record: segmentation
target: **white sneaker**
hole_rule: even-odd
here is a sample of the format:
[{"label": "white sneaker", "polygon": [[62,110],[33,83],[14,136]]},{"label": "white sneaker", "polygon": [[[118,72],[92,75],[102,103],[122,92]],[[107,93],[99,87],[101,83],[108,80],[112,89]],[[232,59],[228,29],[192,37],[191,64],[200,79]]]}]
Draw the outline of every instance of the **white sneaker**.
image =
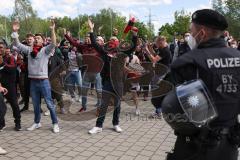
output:
[{"label": "white sneaker", "polygon": [[28,131],[32,131],[41,127],[41,123],[35,123],[29,128],[27,128]]},{"label": "white sneaker", "polygon": [[5,126],[1,128],[0,131],[1,132],[7,127]]},{"label": "white sneaker", "polygon": [[7,154],[7,151],[0,147],[0,155],[4,155]]},{"label": "white sneaker", "polygon": [[75,97],[75,101],[78,102],[82,103],[81,102],[81,97]]},{"label": "white sneaker", "polygon": [[94,134],[102,132],[102,128],[98,127],[94,127],[90,130],[89,131],[88,133],[90,134]]},{"label": "white sneaker", "polygon": [[114,126],[114,130],[119,133],[121,133],[123,130],[119,127],[121,126],[118,125]]},{"label": "white sneaker", "polygon": [[140,114],[140,110],[138,109],[136,109],[136,112],[135,112],[138,117]]},{"label": "white sneaker", "polygon": [[60,131],[59,125],[57,124],[53,124],[53,132],[55,133],[59,133]]},{"label": "white sneaker", "polygon": [[49,110],[45,112],[44,111],[44,116],[49,116],[50,115],[50,111]]}]

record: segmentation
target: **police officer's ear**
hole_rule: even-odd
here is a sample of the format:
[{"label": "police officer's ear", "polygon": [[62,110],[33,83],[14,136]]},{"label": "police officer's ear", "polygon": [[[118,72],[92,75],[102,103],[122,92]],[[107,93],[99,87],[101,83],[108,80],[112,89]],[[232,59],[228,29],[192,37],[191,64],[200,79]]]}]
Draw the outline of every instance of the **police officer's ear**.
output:
[{"label": "police officer's ear", "polygon": [[204,35],[207,36],[207,32],[211,32],[213,30],[209,30],[209,31],[204,29],[203,32]]},{"label": "police officer's ear", "polygon": [[207,35],[207,33],[205,29],[203,27],[200,31],[199,37],[202,39],[205,39]]}]

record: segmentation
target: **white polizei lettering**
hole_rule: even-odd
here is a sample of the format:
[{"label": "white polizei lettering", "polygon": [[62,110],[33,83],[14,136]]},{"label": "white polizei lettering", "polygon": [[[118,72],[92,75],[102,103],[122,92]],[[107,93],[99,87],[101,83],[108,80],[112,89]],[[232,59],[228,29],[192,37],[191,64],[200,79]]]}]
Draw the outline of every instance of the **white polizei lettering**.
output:
[{"label": "white polizei lettering", "polygon": [[234,62],[235,58],[228,58],[229,63],[229,67],[235,67]]},{"label": "white polizei lettering", "polygon": [[236,57],[234,58],[219,58],[211,59],[207,59],[207,62],[208,68],[229,68],[240,67],[240,57]]},{"label": "white polizei lettering", "polygon": [[240,67],[240,58],[235,58],[235,67]]},{"label": "white polizei lettering", "polygon": [[220,60],[218,59],[214,59],[214,64],[215,68],[220,68],[221,66]]},{"label": "white polizei lettering", "polygon": [[[222,68],[227,68],[228,67],[228,63],[227,63],[226,59],[225,59],[220,58],[221,69]],[[222,62],[225,60],[225,64]]]},{"label": "white polizei lettering", "polygon": [[209,67],[210,69],[213,64],[213,60],[211,59],[207,59],[208,69]]}]

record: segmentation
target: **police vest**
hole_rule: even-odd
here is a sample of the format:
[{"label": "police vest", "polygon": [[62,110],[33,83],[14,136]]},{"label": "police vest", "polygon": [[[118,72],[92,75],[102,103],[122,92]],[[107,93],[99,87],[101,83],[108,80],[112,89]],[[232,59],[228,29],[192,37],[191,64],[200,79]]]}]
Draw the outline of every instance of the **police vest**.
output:
[{"label": "police vest", "polygon": [[213,125],[220,126],[232,126],[236,121],[237,116],[239,112],[240,100],[240,52],[235,49],[224,47],[219,47],[215,46],[214,48],[206,48],[196,49],[189,52],[185,54],[173,63],[172,68],[172,72],[181,83],[186,80],[196,79],[196,70],[198,70],[199,76],[207,86],[213,98],[218,114],[218,118],[213,121]]}]

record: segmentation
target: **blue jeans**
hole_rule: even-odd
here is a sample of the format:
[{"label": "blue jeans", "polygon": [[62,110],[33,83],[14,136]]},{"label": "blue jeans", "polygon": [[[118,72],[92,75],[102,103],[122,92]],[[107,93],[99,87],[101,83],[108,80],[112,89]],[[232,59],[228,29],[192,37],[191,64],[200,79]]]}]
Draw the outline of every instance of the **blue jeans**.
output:
[{"label": "blue jeans", "polygon": [[84,76],[83,80],[82,97],[82,106],[85,110],[86,109],[87,101],[87,94],[90,87],[91,83],[95,83],[95,86],[97,94],[97,106],[100,106],[101,104],[101,100],[102,84],[102,79],[100,73],[86,73]]},{"label": "blue jeans", "polygon": [[75,88],[75,84],[76,85],[78,89],[78,93],[79,97],[81,94],[82,80],[81,71],[69,71],[69,72],[66,78],[67,80],[67,85],[69,88],[68,87],[71,97],[74,98],[75,98],[74,92]]},{"label": "blue jeans", "polygon": [[34,110],[34,116],[35,114],[34,121],[36,123],[40,123],[41,116],[40,109],[41,109],[40,104],[41,96],[43,96],[45,101],[47,105],[48,110],[49,109],[52,121],[52,124],[57,124],[58,122],[56,113],[55,108],[51,94],[51,89],[50,84],[48,79],[43,79],[45,80],[31,80],[31,84],[30,88],[32,99]]}]

